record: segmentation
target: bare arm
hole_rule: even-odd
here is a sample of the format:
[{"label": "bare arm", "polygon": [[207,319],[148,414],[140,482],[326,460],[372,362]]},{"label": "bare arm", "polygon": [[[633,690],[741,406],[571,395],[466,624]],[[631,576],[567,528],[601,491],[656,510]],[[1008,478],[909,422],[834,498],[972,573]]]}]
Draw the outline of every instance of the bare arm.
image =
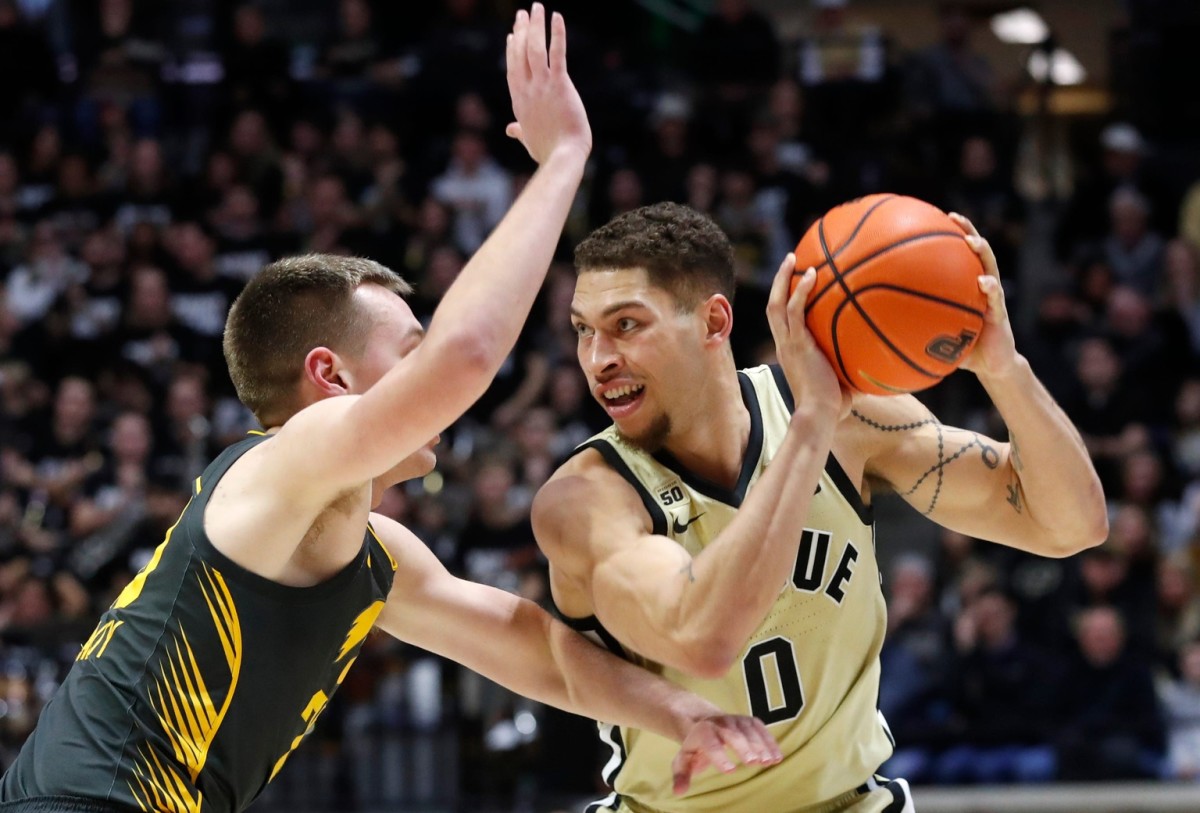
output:
[{"label": "bare arm", "polygon": [[781,447],[728,526],[695,557],[669,538],[653,535],[650,519],[633,489],[589,452],[568,463],[536,496],[532,512],[535,534],[559,578],[578,587],[607,629],[642,655],[698,676],[715,678],[726,673],[777,598],[795,564],[799,540],[814,489],[828,456],[843,396],[833,372],[804,327],[803,307],[816,275],[807,275],[789,301],[787,290],[793,264],[789,255],[777,276],[768,310],[780,357],[796,397],[796,407]]},{"label": "bare arm", "polygon": [[321,478],[308,478],[320,492],[310,497],[330,497],[382,474],[457,419],[485,390],[513,347],[547,271],[569,209],[577,191],[592,142],[585,110],[566,71],[565,26],[560,15],[554,15],[552,42],[547,50],[544,9],[536,3],[532,18],[520,11],[507,47],[508,81],[519,126],[510,125],[510,134],[520,138],[540,165],[515,204],[467,265],[441,301],[423,342],[371,389],[347,405],[310,407],[283,426],[275,443],[276,468],[288,476],[302,466],[321,469]]},{"label": "bare arm", "polygon": [[967,239],[980,254],[988,273],[980,284],[988,299],[987,324],[965,367],[976,373],[1009,429],[1009,442],[1002,443],[969,431],[943,426],[912,396],[857,399],[852,418],[862,424],[873,453],[868,456],[867,473],[884,479],[907,501],[939,523],[963,533],[1048,556],[1066,556],[1102,542],[1108,534],[1103,491],[1079,433],[1032,372],[1027,361],[1016,352],[993,253],[966,220],[959,220],[973,235]]},{"label": "bare arm", "polygon": [[725,716],[717,707],[662,678],[610,654],[557,621],[533,603],[497,589],[451,576],[419,539],[394,521],[373,515],[371,523],[399,565],[388,602],[377,621],[380,628],[398,638],[454,660],[523,695],[578,714],[619,725],[644,729],[685,744],[675,764],[677,789],[685,787],[688,778],[710,764],[727,771],[735,767],[723,750],[729,746],[743,763],[772,764],[780,759],[778,748],[762,724],[752,718]]}]

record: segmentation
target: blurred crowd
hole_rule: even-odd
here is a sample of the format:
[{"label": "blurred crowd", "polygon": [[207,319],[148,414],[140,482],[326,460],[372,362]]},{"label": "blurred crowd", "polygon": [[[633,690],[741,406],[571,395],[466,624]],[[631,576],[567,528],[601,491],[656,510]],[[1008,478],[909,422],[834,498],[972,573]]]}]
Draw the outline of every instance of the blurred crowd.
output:
[{"label": "blurred crowd", "polygon": [[[597,148],[541,299],[514,352],[483,399],[443,437],[434,474],[388,492],[381,510],[407,524],[456,572],[548,603],[546,574],[528,523],[530,498],[570,449],[606,424],[576,365],[569,313],[572,245],[611,216],[656,200],[679,200],[711,215],[733,239],[739,272],[734,353],[747,366],[772,358],[763,311],[770,274],[808,226],[830,206],[869,192],[910,193],[971,218],[996,249],[1022,350],[1080,430],[1106,485],[1113,529],[1108,543],[1069,560],[1040,559],[944,532],[934,550],[894,556],[885,583],[890,615],[880,702],[901,746],[890,769],[913,780],[944,783],[1200,775],[1200,153],[1131,82],[1113,86],[1113,114],[1063,122],[1015,111],[1022,96],[1043,102],[1053,88],[995,70],[972,39],[987,34],[968,3],[941,3],[934,44],[906,52],[844,0],[812,0],[800,36],[788,38],[748,0],[656,4],[549,2],[569,18],[571,70],[591,115]],[[246,280],[274,257],[302,251],[368,255],[403,273],[417,287],[411,305],[423,321],[534,171],[520,145],[503,138],[509,115],[503,69],[503,38],[516,3],[230,0],[0,0],[0,539],[0,765],[13,755],[103,609],[161,541],[210,457],[256,425],[233,394],[219,347],[226,310]],[[596,780],[592,730],[381,636],[373,638],[316,734],[335,754],[365,730],[458,731],[464,792],[495,798],[538,792],[587,793]],[[922,395],[945,421],[1006,437],[977,385],[963,374]],[[1146,34],[1162,23],[1131,0],[1123,29],[1113,34],[1113,65],[1136,68]]]}]

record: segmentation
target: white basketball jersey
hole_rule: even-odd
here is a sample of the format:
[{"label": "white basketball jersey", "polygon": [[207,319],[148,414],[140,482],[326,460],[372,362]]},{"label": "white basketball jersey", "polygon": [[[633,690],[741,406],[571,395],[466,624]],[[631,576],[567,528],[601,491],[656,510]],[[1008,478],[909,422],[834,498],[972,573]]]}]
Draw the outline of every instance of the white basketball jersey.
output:
[{"label": "white basketball jersey", "polygon": [[[791,813],[838,797],[864,783],[891,754],[892,740],[877,706],[880,652],[886,627],[886,610],[875,553],[872,513],[832,454],[819,481],[803,528],[796,528],[797,555],[788,583],[728,674],[717,680],[700,679],[643,658],[621,645],[594,617],[565,620],[620,654],[707,698],[727,712],[753,715],[765,722],[785,753],[781,764],[759,769],[740,767],[730,776],[711,770],[695,780],[685,796],[673,795],[670,765],[678,744],[648,732],[601,725],[601,736],[615,751],[603,774],[616,793],[588,810],[616,810],[621,805],[639,813],[728,813],[732,811]],[[739,372],[743,398],[751,416],[751,433],[740,478],[732,491],[691,474],[667,453],[649,454],[626,443],[612,426],[579,448],[595,448],[639,493],[654,522],[654,532],[670,537],[694,555],[703,550],[728,524],[779,448],[789,423],[792,399],[780,368],[763,366]]]}]

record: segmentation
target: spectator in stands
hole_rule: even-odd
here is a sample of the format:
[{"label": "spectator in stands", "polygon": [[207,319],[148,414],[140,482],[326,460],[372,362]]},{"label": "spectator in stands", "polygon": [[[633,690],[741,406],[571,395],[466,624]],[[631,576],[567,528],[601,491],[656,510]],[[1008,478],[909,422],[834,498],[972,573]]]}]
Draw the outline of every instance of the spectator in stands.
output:
[{"label": "spectator in stands", "polygon": [[1156,594],[1157,600],[1157,612],[1154,644],[1157,664],[1160,670],[1174,671],[1178,666],[1176,657],[1186,645],[1200,639],[1200,589],[1196,583],[1195,570],[1186,552],[1182,551],[1161,559],[1158,565]]},{"label": "spectator in stands", "polygon": [[1178,649],[1178,676],[1173,678],[1165,677],[1158,682],[1158,693],[1162,706],[1167,732],[1167,754],[1164,767],[1164,778],[1175,780],[1194,781],[1200,779],[1200,641],[1193,639]]},{"label": "spectator in stands", "polygon": [[1158,776],[1165,743],[1163,720],[1149,666],[1129,653],[1125,622],[1112,607],[1098,606],[1080,612],[1076,620],[1078,652],[1062,685],[1069,687],[1061,699],[1063,722],[1056,739],[1060,780],[1079,781],[1149,778]]},{"label": "spectator in stands", "polygon": [[1103,242],[1103,249],[1106,261],[1113,270],[1118,283],[1130,286],[1144,296],[1154,296],[1160,288],[1164,245],[1162,237],[1150,229],[1151,206],[1149,200],[1137,190],[1127,187],[1118,187],[1109,198],[1109,231]]},{"label": "spectator in stands", "polygon": [[512,200],[511,176],[488,154],[486,143],[480,134],[470,131],[460,131],[454,138],[450,163],[443,174],[434,179],[430,189],[433,195],[453,211],[453,238],[458,248],[466,254],[474,252],[507,210]]},{"label": "spectator in stands", "polygon": [[999,589],[984,590],[960,614],[954,624],[954,640],[958,658],[950,691],[954,708],[955,744],[938,756],[933,767],[933,780],[943,783],[1045,782],[1055,777],[1056,755],[1049,743],[1058,728],[1056,716],[1063,684],[1055,662],[1020,638],[1016,625],[1016,603]]},{"label": "spectator in stands", "polygon": [[888,580],[888,630],[880,657],[881,667],[887,678],[880,686],[879,706],[897,740],[896,750],[884,769],[918,784],[928,780],[934,750],[942,744],[950,710],[947,700],[947,677],[952,658],[950,630],[935,603],[933,566],[928,559],[917,554],[898,556],[892,564]]}]

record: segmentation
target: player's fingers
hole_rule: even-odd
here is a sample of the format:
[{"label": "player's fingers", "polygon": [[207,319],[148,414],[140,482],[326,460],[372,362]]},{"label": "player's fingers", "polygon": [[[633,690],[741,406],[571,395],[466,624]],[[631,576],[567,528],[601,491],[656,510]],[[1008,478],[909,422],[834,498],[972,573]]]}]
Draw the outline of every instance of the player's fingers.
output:
[{"label": "player's fingers", "polygon": [[508,137],[521,141],[523,136],[521,125],[517,122],[511,122],[506,127],[505,132]]},{"label": "player's fingers", "polygon": [[507,36],[505,53],[506,63],[506,76],[511,95],[517,85],[517,81],[523,74],[523,55],[517,51],[515,34],[510,32]]},{"label": "player's fingers", "polygon": [[553,12],[551,19],[551,40],[549,50],[549,66],[552,72],[565,73],[567,68],[567,42],[565,20],[559,12]]},{"label": "player's fingers", "polygon": [[745,722],[747,740],[754,743],[761,756],[761,761],[765,764],[774,764],[782,760],[782,752],[777,742],[771,734],[764,723],[754,717],[746,717]]},{"label": "player's fingers", "polygon": [[786,327],[786,308],[792,276],[794,271],[795,259],[794,254],[788,253],[782,262],[772,283],[769,295],[767,309],[768,320],[774,331],[777,326],[781,328]]},{"label": "player's fingers", "polygon": [[994,324],[1002,322],[1008,318],[1003,287],[997,276],[980,276],[978,280],[980,288],[987,299],[988,307],[985,317],[988,322]]},{"label": "player's fingers", "polygon": [[[739,761],[746,764],[756,764],[761,758],[757,744],[750,741],[738,718],[725,718],[716,730],[721,754],[728,761],[727,749],[732,751]],[[729,760],[729,768],[720,768],[724,770],[733,770],[734,764]]]},{"label": "player's fingers", "polygon": [[529,34],[529,14],[523,9],[519,9],[517,13],[513,31],[514,44],[514,68],[519,71],[521,78],[526,80],[530,78],[528,59],[528,48],[527,41]]},{"label": "player's fingers", "polygon": [[702,757],[694,752],[682,750],[676,755],[672,763],[673,790],[676,795],[684,794],[690,786],[691,779],[705,767]]},{"label": "player's fingers", "polygon": [[529,19],[529,28],[527,42],[527,56],[531,73],[535,75],[546,72],[548,68],[548,63],[546,35],[545,9],[541,2],[534,2],[532,8]]},{"label": "player's fingers", "polygon": [[987,274],[998,279],[999,275],[998,264],[989,242],[985,239],[977,235],[966,237],[969,246],[977,253],[982,263]]},{"label": "player's fingers", "polygon": [[967,235],[979,237],[979,233],[973,223],[967,217],[955,212],[948,213],[949,218],[962,228]]}]

